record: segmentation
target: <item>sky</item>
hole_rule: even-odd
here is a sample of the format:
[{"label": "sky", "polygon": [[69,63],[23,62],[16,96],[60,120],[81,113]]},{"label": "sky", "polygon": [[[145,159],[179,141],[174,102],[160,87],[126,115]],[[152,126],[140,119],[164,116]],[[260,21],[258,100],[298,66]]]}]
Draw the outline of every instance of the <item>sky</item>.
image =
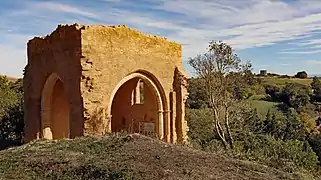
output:
[{"label": "sky", "polygon": [[196,0],[0,0],[0,74],[17,77],[22,77],[22,71],[27,62],[26,47],[27,41],[35,36],[43,36],[51,33],[60,24],[93,24],[116,25],[126,25],[131,28],[150,34],[166,37],[170,40],[182,44],[183,62],[185,68],[190,75],[194,71],[187,63],[188,59],[206,52],[209,42],[213,40],[228,42],[243,61],[250,61],[253,65],[254,71],[258,72],[261,68],[271,72],[292,75],[299,71],[305,70],[310,74],[321,74],[321,0]]}]

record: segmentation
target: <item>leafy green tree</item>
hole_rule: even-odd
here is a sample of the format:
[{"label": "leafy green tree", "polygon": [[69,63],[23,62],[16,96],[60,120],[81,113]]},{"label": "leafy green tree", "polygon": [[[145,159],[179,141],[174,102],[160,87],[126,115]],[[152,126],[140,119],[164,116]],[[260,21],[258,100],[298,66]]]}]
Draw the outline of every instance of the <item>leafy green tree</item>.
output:
[{"label": "leafy green tree", "polygon": [[304,125],[300,118],[299,114],[297,113],[295,109],[291,108],[290,107],[286,115],[286,120],[284,136],[283,138],[286,140],[293,139],[303,140],[303,139],[305,135]]},{"label": "leafy green tree", "polygon": [[21,142],[23,135],[23,129],[24,125],[23,118],[24,115],[23,110],[23,88],[22,83],[23,85],[22,79],[18,79],[18,80],[14,82],[10,82],[5,76],[0,76],[0,143],[2,146],[5,142],[3,141],[9,141],[9,140]]},{"label": "leafy green tree", "polygon": [[209,103],[210,104],[207,97],[207,93],[204,87],[205,86],[204,82],[205,83],[204,79],[200,78],[191,78],[187,80],[189,85],[188,87],[188,91],[189,95],[187,100],[186,103],[187,107],[191,108],[192,109],[196,109],[205,108],[209,107]]},{"label": "leafy green tree", "polygon": [[215,133],[223,143],[225,148],[228,149],[228,146],[233,148],[233,139],[230,126],[230,118],[232,107],[236,105],[239,100],[238,95],[236,90],[242,88],[247,84],[244,80],[243,76],[245,72],[251,69],[250,63],[242,64],[240,59],[234,52],[231,46],[225,43],[212,41],[209,46],[208,52],[203,55],[199,55],[194,58],[190,58],[189,63],[194,69],[200,78],[204,80],[204,87],[213,115],[213,125]]},{"label": "leafy green tree", "polygon": [[186,111],[186,119],[189,127],[188,136],[192,144],[196,143],[201,146],[202,149],[205,149],[209,144],[215,137],[213,135],[213,127],[211,124],[212,118],[212,114],[211,109],[207,108],[201,109],[191,109],[187,108]]},{"label": "leafy green tree", "polygon": [[272,85],[268,84],[264,86],[266,94],[270,95],[271,99],[275,101],[279,101],[279,97],[280,87],[279,87],[275,85]]},{"label": "leafy green tree", "polygon": [[315,77],[313,77],[313,82],[312,80],[311,85],[313,92],[313,98],[314,100],[319,102],[320,100],[321,102],[321,82],[319,78]]},{"label": "leafy green tree", "polygon": [[311,120],[312,119],[310,115],[308,113],[304,112],[300,112],[299,115],[302,122],[303,123],[305,132],[309,134],[314,133],[318,132],[317,131],[316,126],[317,123],[315,122],[317,121]]},{"label": "leafy green tree", "polygon": [[280,94],[280,100],[285,103],[290,107],[297,109],[301,107],[307,106],[310,102],[310,97],[309,95],[311,91],[310,87],[306,86],[302,84],[296,83],[287,83],[282,89],[281,93]]},{"label": "leafy green tree", "polygon": [[248,117],[245,117],[245,124],[247,131],[248,131],[255,133],[259,133],[257,134],[263,133],[263,131],[265,128],[265,124],[264,120],[260,118],[258,112],[256,108],[251,110],[250,110],[248,114],[245,115]]},{"label": "leafy green tree", "polygon": [[268,111],[266,118],[264,122],[264,133],[274,137],[275,138],[282,139],[284,135],[284,133],[285,123],[286,119],[282,113],[280,113]]},{"label": "leafy green tree", "polygon": [[307,75],[306,71],[299,71],[301,72],[296,72],[298,73],[294,76],[297,78],[299,78],[304,79],[308,77],[308,73]]}]

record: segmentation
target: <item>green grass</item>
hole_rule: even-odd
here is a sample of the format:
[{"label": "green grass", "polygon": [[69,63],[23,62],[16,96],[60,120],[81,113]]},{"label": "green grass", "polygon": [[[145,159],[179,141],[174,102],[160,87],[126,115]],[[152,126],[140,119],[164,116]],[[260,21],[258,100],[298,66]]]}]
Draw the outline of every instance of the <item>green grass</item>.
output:
[{"label": "green grass", "polygon": [[209,153],[184,146],[169,144],[143,136],[134,134],[135,135],[129,135],[97,137],[83,137],[72,140],[46,141],[36,141],[22,146],[16,147],[6,150],[0,151],[0,179],[62,179],[112,179],[125,180],[134,179],[141,180],[174,179],[242,179],[300,179],[297,174],[288,173],[266,166],[251,162],[238,160],[227,157],[220,154]]},{"label": "green grass", "polygon": [[275,111],[277,110],[276,107],[279,103],[277,102],[272,102],[261,100],[248,100],[249,103],[252,107],[257,108],[259,114],[263,117],[267,114],[268,110]]},{"label": "green grass", "polygon": [[312,79],[311,78],[307,79],[291,78],[286,78],[270,77],[266,77],[262,78],[263,85],[264,84],[269,84],[274,85],[283,86],[287,83],[299,83],[305,85],[310,86],[310,85],[312,81]]}]

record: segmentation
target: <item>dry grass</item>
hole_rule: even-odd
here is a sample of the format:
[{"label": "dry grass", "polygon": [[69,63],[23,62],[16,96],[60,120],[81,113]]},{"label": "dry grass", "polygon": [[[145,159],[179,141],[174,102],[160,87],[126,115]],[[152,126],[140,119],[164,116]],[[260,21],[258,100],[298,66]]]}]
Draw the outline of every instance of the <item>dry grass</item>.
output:
[{"label": "dry grass", "polygon": [[135,134],[131,135],[96,137],[83,137],[72,140],[48,141],[37,141],[22,146],[0,151],[0,179],[88,179],[127,179],[150,180],[173,179],[177,180],[190,179],[196,180],[219,179],[269,179],[273,180],[280,179],[300,179],[293,174],[289,174],[270,167],[265,166],[250,162],[241,161],[229,158],[218,154],[208,153],[186,147],[169,144],[139,135]]}]

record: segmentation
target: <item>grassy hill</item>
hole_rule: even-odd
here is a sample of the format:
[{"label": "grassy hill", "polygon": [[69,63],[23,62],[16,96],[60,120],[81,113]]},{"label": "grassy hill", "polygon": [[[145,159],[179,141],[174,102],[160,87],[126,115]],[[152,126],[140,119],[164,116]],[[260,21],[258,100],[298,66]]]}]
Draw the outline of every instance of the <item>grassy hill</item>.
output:
[{"label": "grassy hill", "polygon": [[169,144],[153,139],[139,135],[135,134],[131,135],[96,137],[83,137],[72,140],[48,141],[37,141],[21,146],[0,151],[0,179],[103,179],[137,179],[141,180],[178,179],[246,179],[301,179],[298,175],[286,173],[273,168],[250,162],[232,159],[218,154],[209,153],[181,146]]},{"label": "grassy hill", "polygon": [[265,117],[266,113],[267,115],[268,110],[272,111],[276,111],[277,110],[276,107],[279,103],[277,102],[273,102],[261,100],[250,100],[248,101],[251,106],[257,109],[258,113]]},{"label": "grassy hill", "polygon": [[312,82],[312,78],[303,79],[297,78],[286,78],[270,77],[266,77],[262,78],[262,80],[263,84],[268,84],[280,86],[284,86],[287,83],[299,83],[305,85],[310,86],[311,82]]}]

